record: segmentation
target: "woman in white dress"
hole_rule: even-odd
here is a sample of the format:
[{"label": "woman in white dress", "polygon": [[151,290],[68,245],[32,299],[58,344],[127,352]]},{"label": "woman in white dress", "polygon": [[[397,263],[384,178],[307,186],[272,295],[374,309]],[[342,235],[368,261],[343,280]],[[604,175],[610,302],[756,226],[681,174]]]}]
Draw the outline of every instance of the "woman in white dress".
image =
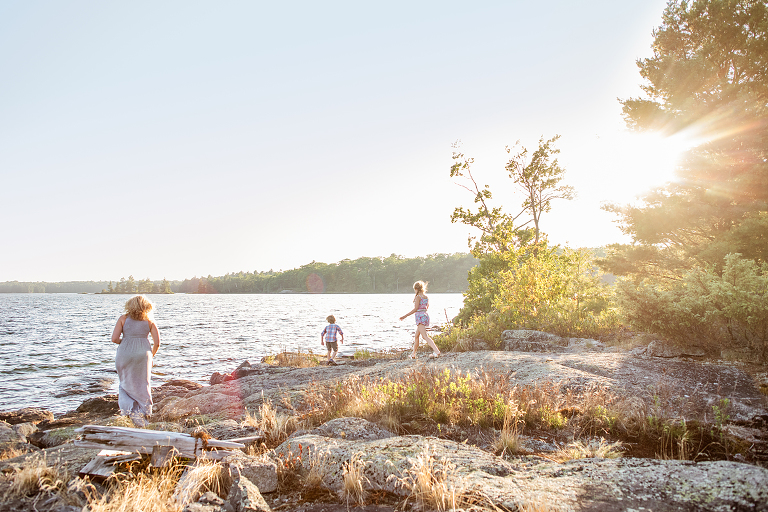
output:
[{"label": "woman in white dress", "polygon": [[[138,295],[126,301],[125,308],[126,314],[119,317],[112,334],[112,342],[118,344],[116,356],[116,367],[119,379],[119,388],[118,403],[121,413],[130,416],[136,426],[146,427],[148,417],[152,414],[151,375],[152,361],[160,345],[158,328],[152,318],[153,304],[143,296]],[[153,342],[148,341],[151,335]]]}]

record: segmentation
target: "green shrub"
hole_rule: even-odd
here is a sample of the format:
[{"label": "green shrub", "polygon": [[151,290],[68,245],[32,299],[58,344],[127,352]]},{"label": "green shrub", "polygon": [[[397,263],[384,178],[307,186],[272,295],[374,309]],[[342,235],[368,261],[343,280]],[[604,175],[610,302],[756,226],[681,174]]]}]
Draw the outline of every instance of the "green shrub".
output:
[{"label": "green shrub", "polygon": [[620,318],[614,305],[613,288],[602,283],[594,265],[592,252],[588,250],[573,250],[568,248],[550,247],[545,242],[482,257],[481,264],[469,274],[469,287],[457,325],[434,338],[441,350],[467,350],[472,348],[471,340],[483,340],[493,349],[500,345],[502,332],[507,329],[528,329],[544,331],[566,337],[570,336],[600,338],[620,327]]},{"label": "green shrub", "polygon": [[744,259],[738,254],[729,254],[724,259],[725,263],[721,274],[712,266],[705,268],[695,268],[685,274],[681,280],[665,285],[648,281],[637,283],[622,279],[617,285],[617,299],[627,320],[636,328],[656,333],[682,345],[702,345],[713,353],[718,353],[723,349],[746,349],[762,361],[768,361],[768,264],[759,265],[753,261]]}]

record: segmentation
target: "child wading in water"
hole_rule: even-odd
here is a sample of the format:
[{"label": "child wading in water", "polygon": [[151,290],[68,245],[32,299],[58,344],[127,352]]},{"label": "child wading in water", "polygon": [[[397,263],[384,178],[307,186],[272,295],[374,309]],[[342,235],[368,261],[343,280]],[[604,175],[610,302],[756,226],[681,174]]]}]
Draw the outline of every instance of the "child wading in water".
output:
[{"label": "child wading in water", "polygon": [[343,344],[344,335],[342,329],[336,324],[336,320],[333,315],[329,315],[326,319],[330,325],[325,327],[321,334],[321,344],[323,344],[327,347],[328,353],[328,365],[336,365],[335,360],[334,359],[338,352],[337,333],[341,336],[340,342]]},{"label": "child wading in water", "polygon": [[427,311],[429,304],[429,300],[426,294],[427,283],[422,281],[418,281],[412,286],[416,294],[413,301],[414,305],[414,309],[399,319],[403,320],[409,315],[414,314],[416,322],[416,330],[413,351],[410,358],[415,360],[419,346],[419,337],[421,336],[429,345],[433,351],[432,357],[437,358],[442,354],[432,339],[428,334],[426,329],[429,327],[430,320]]}]

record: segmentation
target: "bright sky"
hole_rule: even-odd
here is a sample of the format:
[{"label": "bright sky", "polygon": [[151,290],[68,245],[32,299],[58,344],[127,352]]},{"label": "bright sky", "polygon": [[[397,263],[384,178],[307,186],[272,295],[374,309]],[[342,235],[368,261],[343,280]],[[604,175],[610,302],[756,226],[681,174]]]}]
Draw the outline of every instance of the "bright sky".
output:
[{"label": "bright sky", "polygon": [[578,195],[577,200],[556,202],[541,221],[552,242],[581,247],[624,241],[611,216],[599,208],[604,201],[626,203],[644,190],[669,180],[676,149],[625,131],[617,99],[639,95],[640,77],[634,60],[651,55],[652,30],[660,24],[665,0],[450,2],[299,2],[226,1],[101,2],[10,0],[0,3],[0,281],[114,280],[124,276],[177,279],[230,272],[294,268],[313,260],[331,263],[347,258],[400,254],[408,257],[467,250],[468,227],[449,223],[455,206],[472,206],[472,197],[449,179],[453,141],[462,140],[462,152],[475,158],[474,174],[511,213],[523,202],[503,168],[509,157],[503,149],[519,140],[532,151],[539,137],[561,134],[559,159]]}]

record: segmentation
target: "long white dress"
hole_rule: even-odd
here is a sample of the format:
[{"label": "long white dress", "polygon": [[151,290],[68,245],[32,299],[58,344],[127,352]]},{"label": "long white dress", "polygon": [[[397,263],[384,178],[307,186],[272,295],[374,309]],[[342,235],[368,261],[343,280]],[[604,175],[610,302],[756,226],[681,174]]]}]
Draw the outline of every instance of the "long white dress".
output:
[{"label": "long white dress", "polygon": [[152,365],[152,346],[149,338],[150,332],[150,322],[145,320],[139,321],[127,317],[123,327],[123,337],[117,349],[116,358],[116,367],[119,379],[119,387],[118,404],[122,413],[133,417],[138,414],[145,417],[151,415],[153,402],[151,395],[150,373]]}]

